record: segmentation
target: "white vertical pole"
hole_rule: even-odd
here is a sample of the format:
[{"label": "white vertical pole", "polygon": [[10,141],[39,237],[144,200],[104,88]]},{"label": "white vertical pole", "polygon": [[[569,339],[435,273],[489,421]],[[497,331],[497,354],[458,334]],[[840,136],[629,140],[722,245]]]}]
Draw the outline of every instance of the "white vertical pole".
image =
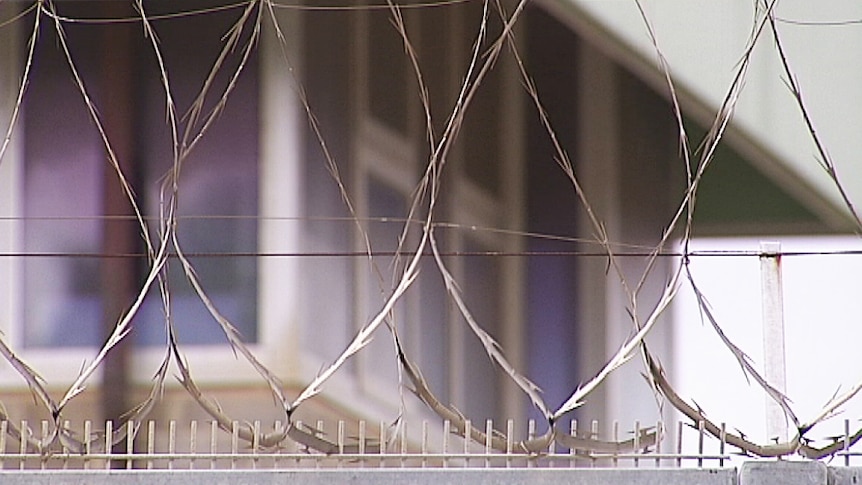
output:
[{"label": "white vertical pole", "polygon": [[[784,328],[780,242],[760,242],[762,316],[762,327],[764,355],[764,376],[767,382],[781,393],[786,393],[785,333]],[[768,438],[783,441],[788,440],[788,422],[783,410],[771,397],[766,396],[766,429]]]}]

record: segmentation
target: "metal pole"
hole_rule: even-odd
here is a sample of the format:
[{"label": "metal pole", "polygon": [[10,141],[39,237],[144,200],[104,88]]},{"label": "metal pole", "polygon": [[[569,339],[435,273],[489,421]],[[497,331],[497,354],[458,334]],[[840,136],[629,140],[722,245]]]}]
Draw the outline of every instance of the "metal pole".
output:
[{"label": "metal pole", "polygon": [[[784,328],[780,243],[776,242],[761,242],[760,247],[762,312],[762,326],[764,357],[764,376],[767,382],[780,392],[786,393],[785,335]],[[766,396],[766,429],[768,438],[783,441],[788,440],[788,422],[783,410],[771,397]]]}]

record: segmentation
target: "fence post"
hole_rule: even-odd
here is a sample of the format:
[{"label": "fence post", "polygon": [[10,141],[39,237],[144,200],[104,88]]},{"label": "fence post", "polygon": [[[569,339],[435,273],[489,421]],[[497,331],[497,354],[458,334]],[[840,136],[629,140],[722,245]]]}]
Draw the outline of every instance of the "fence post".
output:
[{"label": "fence post", "polygon": [[[783,296],[781,267],[780,242],[760,242],[762,316],[762,326],[764,357],[764,376],[767,382],[782,394],[786,392],[785,340],[783,310]],[[782,442],[788,440],[788,426],[787,419],[781,406],[767,395],[766,400],[766,425],[767,437]]]}]

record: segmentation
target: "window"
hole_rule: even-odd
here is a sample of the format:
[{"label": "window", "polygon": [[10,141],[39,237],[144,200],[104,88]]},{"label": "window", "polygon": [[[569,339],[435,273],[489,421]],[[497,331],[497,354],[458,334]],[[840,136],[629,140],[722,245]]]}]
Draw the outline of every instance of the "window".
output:
[{"label": "window", "polygon": [[[456,250],[474,254],[493,252],[517,253],[524,247],[522,238],[487,229],[521,230],[525,227],[524,156],[524,107],[519,75],[513,60],[505,49],[482,83],[466,113],[464,128],[455,147],[455,159],[450,218],[465,228],[480,228],[468,231],[464,229],[452,235],[451,242]],[[525,371],[525,340],[523,291],[526,281],[522,258],[513,257],[468,256],[453,261],[455,277],[464,282],[464,291],[467,303],[482,327],[498,341],[515,367]],[[490,416],[478,415],[475,419],[490,417],[498,422],[523,415],[525,398],[489,359],[472,332],[453,331],[452,345],[464,353],[464,358],[455,358],[452,387],[454,396],[464,409],[485,410]],[[462,47],[454,50],[452,63],[466,70],[470,49],[478,34],[483,13],[481,3],[469,3],[458,16],[452,27]],[[502,21],[495,7],[488,10],[486,39],[483,43],[482,55],[502,31]],[[453,323],[453,328],[464,329],[466,324],[459,315]],[[450,82],[460,83],[465,72],[455,72]]]},{"label": "window", "polygon": [[[343,350],[358,328],[377,312],[396,277],[391,266],[415,185],[425,167],[428,147],[414,74],[386,9],[296,12],[286,9],[277,12],[294,62],[331,157],[330,167],[300,103],[272,32],[266,33],[219,118],[185,164],[180,182],[178,236],[215,306],[237,325],[260,359],[288,383],[306,382]],[[134,291],[146,269],[142,257],[97,258],[106,252],[141,253],[143,249],[121,193],[117,200],[115,175],[105,161],[104,149],[70,77],[50,22],[43,22],[36,67],[13,145],[0,167],[3,250],[44,254],[0,261],[6,277],[0,278],[0,303],[5,303],[8,335],[15,347],[25,344],[26,358],[38,368],[51,361],[62,376],[75,376],[63,358],[83,355],[103,340],[103,321],[112,323],[132,298],[112,295],[111,278],[119,275]],[[140,24],[84,24],[67,24],[68,43],[117,150],[145,216],[154,217],[159,211],[159,182],[171,163],[170,135],[164,122],[164,100],[150,43],[140,35]],[[520,398],[507,391],[497,373],[449,300],[433,259],[427,258],[414,288],[398,305],[393,320],[433,389],[442,400],[479,414],[513,415]],[[499,134],[492,142],[468,128],[450,158],[438,219],[463,226],[520,228],[519,103],[507,101],[518,83],[513,66],[500,61],[471,122],[480,131],[492,106]],[[427,73],[437,135],[453,105],[464,74],[461,56],[473,41],[479,23],[458,6],[403,12]],[[466,288],[471,309],[518,365],[522,271],[515,259],[447,256],[451,271]],[[217,53],[221,37],[238,16],[235,9],[154,21],[180,115],[191,103]],[[219,365],[230,352],[219,329],[198,300],[173,259],[169,271],[174,316],[185,351],[200,382],[245,382],[255,377],[249,368]],[[397,404],[393,345],[383,329],[370,345],[335,376],[326,390],[388,405]],[[152,293],[136,318],[134,334],[140,381],[148,378],[164,338],[158,294]],[[516,250],[519,243],[491,231],[439,230],[441,249],[451,253]],[[373,268],[365,257],[332,256],[364,251],[365,245],[328,171],[340,172],[376,255]],[[65,17],[90,18],[118,14],[110,2],[69,1],[56,4]],[[1,73],[21,71],[23,60],[0,53]],[[113,79],[119,70],[105,65],[112,54],[127,63],[128,79]],[[151,14],[176,10],[176,2],[161,0],[146,3]],[[29,33],[23,20],[14,39],[20,53]],[[408,233],[406,248],[414,248],[420,234],[418,227]],[[468,391],[479,384],[492,386],[482,397]],[[188,11],[211,3],[197,0],[181,7]],[[496,181],[488,187],[480,174],[490,170]],[[265,257],[221,257],[236,252]],[[478,171],[469,168],[473,163],[491,164]],[[324,256],[296,258],[299,251]],[[227,81],[219,77],[214,93]],[[233,56],[225,71],[236,66]]]},{"label": "window", "polygon": [[[121,313],[105,311],[111,299],[125,300],[126,309],[145,269],[140,258],[125,257],[114,253],[141,253],[144,245],[134,240],[140,230],[136,224],[109,224],[106,218],[131,215],[128,202],[116,194],[117,177],[107,163],[103,143],[72,78],[52,22],[42,21],[19,134],[23,137],[22,170],[23,252],[52,256],[23,258],[23,345],[32,347],[97,346],[106,338],[104,324],[112,325]],[[185,252],[202,256],[191,258],[200,278],[221,311],[237,324],[248,340],[255,341],[256,262],[251,258],[221,258],[210,256],[255,251],[257,200],[257,59],[252,60],[222,114],[186,162],[180,185],[178,236]],[[69,49],[135,192],[144,214],[154,228],[159,213],[161,179],[171,166],[171,137],[166,121],[164,95],[156,61],[147,40],[123,25],[64,24]],[[210,15],[158,21],[155,25],[178,111],[189,108],[219,50],[219,37],[232,25],[234,15]],[[174,260],[169,271],[173,313],[181,342],[200,344],[221,343],[223,338]],[[152,293],[136,318],[133,338],[140,344],[160,344],[166,341],[159,295]],[[118,13],[117,9],[90,2],[64,2],[59,13],[73,18],[89,18]],[[124,271],[132,282],[120,295],[110,283],[106,271]],[[175,9],[171,2],[157,1],[146,4],[153,14]],[[101,256],[124,258],[121,264],[108,265]],[[113,56],[130,58],[126,63],[107,65]],[[213,89],[223,89],[227,78],[222,74]],[[122,247],[111,243],[119,237],[131,242]],[[128,70],[123,79],[110,70]],[[110,123],[116,120],[126,120],[121,129]],[[130,87],[116,85],[121,82],[133,83]],[[117,231],[133,231],[131,237]]]},{"label": "window", "polygon": [[[366,220],[373,251],[395,252],[414,188],[426,164],[429,151],[416,79],[387,9],[356,12],[352,91],[357,109],[353,145],[356,158],[351,174],[361,219]],[[518,228],[521,224],[518,202],[522,194],[518,173],[520,161],[518,83],[515,67],[502,59],[488,78],[468,112],[465,127],[449,162],[436,218],[469,227],[490,228]],[[520,398],[509,387],[446,295],[441,276],[431,256],[427,258],[415,287],[403,300],[394,318],[401,335],[435,393],[476,419],[509,417],[519,412]],[[428,88],[435,132],[438,137],[455,102],[467,68],[466,59],[481,22],[473,5],[463,8],[423,9],[421,15],[407,9],[402,12],[408,32],[418,51],[420,65]],[[521,331],[520,286],[523,282],[518,259],[481,256],[451,256],[446,261],[463,290],[472,313],[487,331],[500,340],[516,363],[519,355],[518,336]],[[391,257],[375,257],[378,274],[361,258],[354,265],[360,298],[356,300],[358,323],[362,324],[376,312],[395,282]],[[475,234],[463,229],[437,231],[438,241],[445,252],[481,254],[490,251],[517,250],[519,242],[493,232]],[[395,370],[391,340],[380,333],[365,356],[358,356],[359,380],[393,382]],[[406,248],[414,248],[421,234],[417,224],[408,235]],[[364,250],[362,239],[356,238],[353,250]],[[379,388],[369,385],[368,390],[379,394]]]},{"label": "window", "polygon": [[[258,119],[258,56],[253,56],[230,96],[223,112],[185,162],[180,183],[178,236],[185,252],[203,254],[191,260],[205,289],[221,311],[237,326],[247,342],[257,341],[256,308],[257,282],[256,258],[229,255],[256,253],[257,246],[259,132]],[[195,16],[158,22],[156,26],[179,110],[189,107],[218,54],[219,40],[237,18],[236,11],[224,16]],[[170,133],[164,120],[163,89],[157,76],[150,75],[143,78],[141,119],[145,132],[141,150],[143,170],[142,178],[147,215],[155,216],[159,209],[159,186],[171,163]],[[178,335],[182,342],[196,344],[217,344],[225,341],[191,286],[186,282],[180,266],[175,261],[169,271]],[[213,99],[206,106],[211,109],[239,60],[233,57],[213,88]],[[142,332],[141,336],[146,343],[164,343],[164,336],[159,326],[150,325],[151,332]],[[151,307],[145,308],[146,318],[161,319],[161,308],[154,297]],[[176,10],[175,2],[148,4],[149,9]],[[157,73],[154,56],[147,56],[150,65],[143,66],[144,72]]]},{"label": "window", "polygon": [[[372,251],[381,253],[370,262],[365,258],[356,258],[353,269],[356,286],[355,310],[357,330],[376,314],[397,283],[409,256],[395,256],[409,210],[413,190],[419,179],[422,168],[417,143],[419,137],[418,124],[421,114],[410,64],[404,52],[402,40],[390,21],[391,15],[387,9],[358,11],[353,20],[354,43],[353,76],[356,129],[352,135],[353,165],[350,169],[352,187],[357,197],[357,212],[367,233]],[[386,329],[381,329],[366,351],[357,356],[356,375],[364,391],[373,396],[395,395],[398,374],[393,342]],[[407,294],[396,308],[391,320],[403,341],[410,343],[418,336],[415,320],[418,287]],[[404,242],[404,250],[415,248],[420,232],[415,225]],[[353,250],[360,252],[365,250],[364,237],[356,230],[353,239]],[[413,27],[415,15],[405,12],[405,21]]]},{"label": "window", "polygon": [[[467,179],[478,188],[494,196],[499,195],[503,181],[502,175],[505,170],[505,162],[502,157],[501,129],[506,122],[502,117],[507,102],[514,98],[505,96],[503,85],[505,73],[503,67],[489,71],[473,100],[472,105],[466,113],[463,143],[463,172]],[[472,2],[467,5],[462,26],[463,38],[471,40],[477,35],[479,26],[483,20],[483,2]],[[485,54],[502,32],[502,23],[498,13],[492,5],[487,13],[485,38],[482,43],[481,52]],[[471,50],[463,49],[457,59],[457,64],[465,73],[469,65]]]},{"label": "window", "polygon": [[[77,369],[64,358],[84,358],[104,341],[107,330],[131,304],[147,269],[139,225],[133,220],[129,202],[119,190],[118,177],[108,163],[104,145],[71,74],[51,18],[43,17],[21,116],[0,167],[0,180],[3,253],[28,255],[0,261],[0,300],[4,305],[2,324],[6,340],[47,377],[62,380],[73,377]],[[292,136],[261,129],[261,96],[275,90],[271,72],[265,80],[259,59],[266,46],[254,51],[220,115],[185,162],[180,182],[178,237],[203,286],[220,311],[236,325],[246,341],[256,345],[278,333],[271,330],[272,308],[262,310],[260,284],[271,274],[260,270],[254,254],[266,248],[291,246],[292,230],[281,231],[278,245],[272,246],[272,230],[264,230],[259,215],[297,215],[289,197],[272,197],[271,185],[262,183],[264,156],[285,161],[281,172],[293,170]],[[152,233],[156,233],[161,181],[172,162],[171,138],[166,121],[165,98],[150,40],[144,37],[139,23],[62,23],[71,54]],[[179,116],[191,105],[222,45],[222,37],[239,17],[237,8],[153,21]],[[180,341],[189,353],[205,359],[228,354],[224,336],[187,281],[177,258],[170,258],[168,274],[173,316]],[[0,53],[1,118],[8,122],[21,75],[34,12],[0,31],[4,48]],[[134,353],[136,378],[148,380],[165,339],[163,312],[157,291],[152,290],[135,318],[131,338],[139,349]],[[71,1],[56,4],[60,16],[83,19],[135,16],[132,6],[105,2]],[[212,108],[240,59],[234,51],[213,84],[204,112]],[[293,113],[284,96],[267,95],[280,112],[265,119],[273,126],[282,126]],[[178,11],[176,2],[160,0],[145,3],[150,15]],[[211,6],[212,1],[183,2],[181,11]],[[226,374],[232,378],[254,375],[247,369]],[[207,365],[202,366],[202,380],[206,381]]]},{"label": "window", "polygon": [[[98,254],[103,237],[101,222],[97,217],[103,210],[104,153],[100,146],[99,134],[89,119],[84,101],[74,85],[50,24],[42,24],[40,33],[41,39],[34,56],[40,60],[34,64],[22,117],[23,147],[22,179],[23,251],[33,254]],[[47,256],[23,258],[22,344],[28,347],[76,345],[95,345],[100,338],[102,305],[98,257]],[[68,42],[86,48],[98,45],[99,37],[92,31],[75,26],[68,29]],[[92,79],[99,68],[98,59],[84,56],[78,67]]]}]

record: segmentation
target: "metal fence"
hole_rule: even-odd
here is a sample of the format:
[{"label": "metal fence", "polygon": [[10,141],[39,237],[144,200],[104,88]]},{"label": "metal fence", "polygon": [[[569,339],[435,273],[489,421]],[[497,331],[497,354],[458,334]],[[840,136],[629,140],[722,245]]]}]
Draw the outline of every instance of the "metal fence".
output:
[{"label": "metal fence", "polygon": [[[407,426],[371,425],[363,421],[355,423],[337,422],[331,428],[319,421],[310,426],[300,421],[291,424],[329,445],[313,448],[291,441],[277,447],[266,447],[240,440],[241,428],[250,427],[255,437],[268,432],[260,423],[234,423],[230,429],[223,429],[214,421],[204,423],[193,421],[182,425],[172,420],[165,426],[153,421],[126,424],[125,432],[118,433],[109,422],[97,430],[89,420],[76,429],[68,423],[59,433],[51,433],[47,420],[35,431],[27,421],[14,424],[0,420],[0,469],[28,470],[35,469],[231,469],[413,468],[640,468],[722,467],[733,458],[724,442],[712,440],[716,452],[707,452],[705,442],[709,439],[702,430],[690,430],[697,444],[696,451],[683,452],[684,425],[680,422],[670,434],[661,421],[645,428],[638,423],[623,432],[615,422],[608,436],[601,436],[598,423],[594,422],[584,431],[574,420],[567,436],[557,435],[541,453],[530,453],[520,450],[512,420],[505,424],[505,435],[495,431],[491,421],[486,422],[485,443],[464,435],[448,422],[439,423],[437,430],[427,422],[410,434]],[[531,421],[527,427],[527,440],[535,438],[537,426]],[[492,439],[505,438],[505,450],[492,447]],[[284,426],[276,421],[270,429],[278,431]]]},{"label": "metal fence", "polygon": [[[76,436],[76,442],[85,442],[85,448],[73,450],[50,433],[47,421],[34,431],[26,421],[14,424],[0,421],[0,481],[6,483],[286,483],[320,484],[341,483],[367,484],[408,483],[441,485],[447,483],[480,483],[690,484],[841,484],[862,483],[862,468],[852,467],[851,459],[860,454],[847,448],[836,453],[827,464],[821,461],[746,461],[722,440],[710,439],[701,427],[679,424],[668,429],[660,422],[643,429],[638,423],[624,432],[614,423],[608,436],[600,436],[598,423],[591,423],[585,432],[573,422],[570,434],[554,440],[543,453],[522,453],[516,447],[512,422],[506,423],[508,448],[504,453],[492,448],[490,437],[484,444],[463,437],[445,421],[435,430],[424,422],[415,436],[405,431],[407,427],[338,422],[328,429],[322,421],[310,426],[294,423],[335,444],[332,453],[324,453],[295,444],[273,448],[246,445],[240,438],[241,423],[234,423],[231,429],[221,429],[216,422],[204,423],[129,423],[121,441],[109,422],[98,431],[87,421],[78,430],[67,424],[59,436]],[[264,430],[259,422],[247,424],[258,434]],[[535,426],[529,425],[527,435],[535,433]],[[280,430],[281,423],[274,423],[273,429]]]}]

